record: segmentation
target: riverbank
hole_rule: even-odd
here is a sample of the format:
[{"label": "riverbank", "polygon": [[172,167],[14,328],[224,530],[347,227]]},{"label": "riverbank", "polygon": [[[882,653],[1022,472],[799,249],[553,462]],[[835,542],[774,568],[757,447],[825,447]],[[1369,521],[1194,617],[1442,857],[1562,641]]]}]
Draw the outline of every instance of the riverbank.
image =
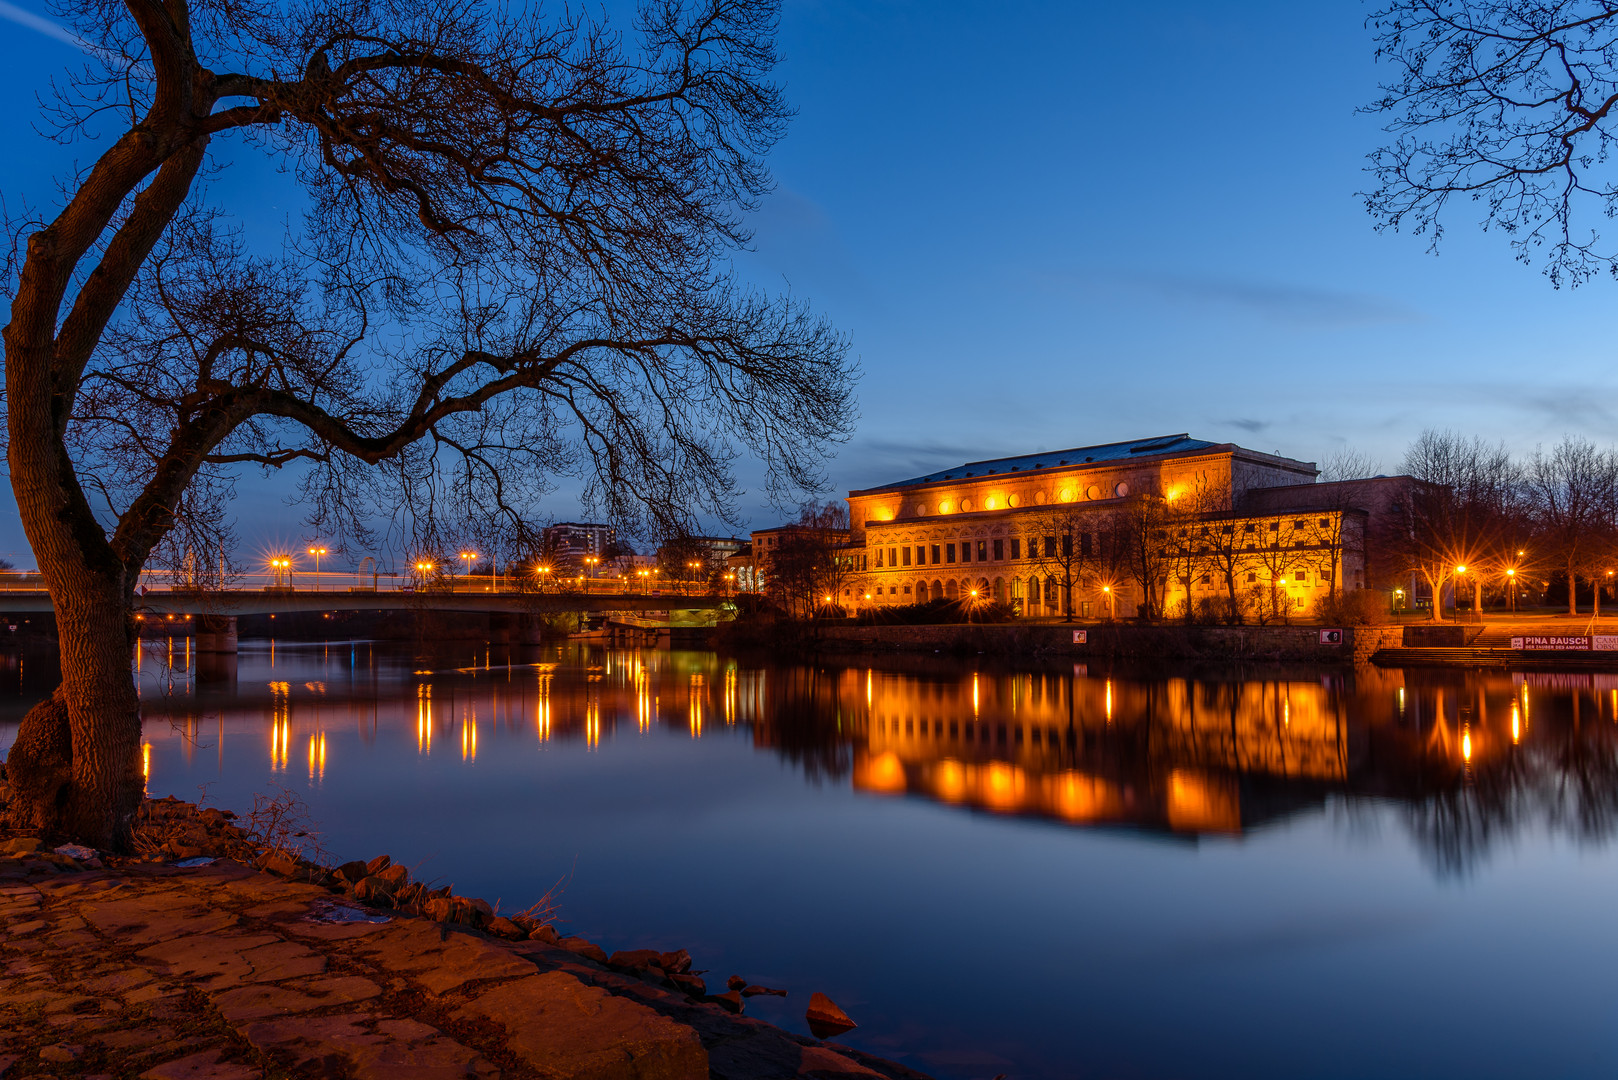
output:
[{"label": "riverbank", "polygon": [[293,1075],[409,1080],[590,1077],[605,1080],[760,1080],[778,1077],[926,1079],[920,1073],[840,1045],[801,1036],[744,1015],[748,994],[766,992],[735,977],[713,994],[685,951],[609,953],[597,943],[557,936],[541,909],[502,917],[485,902],[421,884],[386,857],[331,868],[284,854],[258,837],[291,827],[284,816],[257,814],[251,821],[170,799],[144,804],[135,858],[52,850],[34,836],[8,834],[0,852],[0,1076],[138,1076],[155,1080],[224,1080]]}]

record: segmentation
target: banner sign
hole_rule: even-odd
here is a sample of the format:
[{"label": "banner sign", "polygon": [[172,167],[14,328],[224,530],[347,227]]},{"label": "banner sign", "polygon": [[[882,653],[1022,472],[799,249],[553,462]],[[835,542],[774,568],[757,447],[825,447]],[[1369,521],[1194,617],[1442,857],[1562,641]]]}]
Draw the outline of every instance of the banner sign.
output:
[{"label": "banner sign", "polygon": [[1511,648],[1520,651],[1618,651],[1618,635],[1524,635],[1511,637]]}]

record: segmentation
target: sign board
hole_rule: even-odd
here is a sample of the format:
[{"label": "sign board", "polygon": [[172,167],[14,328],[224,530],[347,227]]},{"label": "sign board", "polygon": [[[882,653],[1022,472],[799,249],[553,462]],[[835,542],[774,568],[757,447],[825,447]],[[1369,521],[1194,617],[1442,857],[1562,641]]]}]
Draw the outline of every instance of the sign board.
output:
[{"label": "sign board", "polygon": [[1319,632],[1319,644],[1324,645],[1340,645],[1344,644],[1344,631],[1341,629],[1321,629]]},{"label": "sign board", "polygon": [[[1524,635],[1511,637],[1511,649],[1522,651],[1590,651],[1592,647],[1592,638],[1584,635]],[[1612,638],[1604,635],[1600,640],[1611,643]]]},{"label": "sign board", "polygon": [[1083,629],[1076,629],[1072,631],[1072,643],[1077,645],[1080,644],[1087,644],[1087,630]]}]

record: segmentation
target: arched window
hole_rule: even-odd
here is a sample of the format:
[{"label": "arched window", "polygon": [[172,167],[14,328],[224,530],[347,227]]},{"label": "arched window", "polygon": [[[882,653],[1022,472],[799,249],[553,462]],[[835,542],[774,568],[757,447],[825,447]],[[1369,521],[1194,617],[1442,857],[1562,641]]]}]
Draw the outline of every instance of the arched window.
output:
[{"label": "arched window", "polygon": [[937,601],[945,599],[944,592],[944,586],[942,581],[934,580],[931,586],[931,599]]},{"label": "arched window", "polygon": [[1005,603],[1007,598],[1004,578],[996,577],[993,583],[993,592],[994,600],[998,603]]},{"label": "arched window", "polygon": [[1014,600],[1020,600],[1025,599],[1025,587],[1023,579],[1019,577],[1013,577],[1011,584],[1011,595]]},{"label": "arched window", "polygon": [[945,588],[945,594],[947,599],[954,600],[958,598],[957,585],[955,579],[950,579]]}]

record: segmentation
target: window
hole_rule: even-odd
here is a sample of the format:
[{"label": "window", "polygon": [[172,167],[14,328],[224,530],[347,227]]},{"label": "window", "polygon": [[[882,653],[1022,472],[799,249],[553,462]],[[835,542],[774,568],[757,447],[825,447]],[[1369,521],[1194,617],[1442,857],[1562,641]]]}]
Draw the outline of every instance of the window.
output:
[{"label": "window", "polygon": [[1248,583],[1257,583],[1257,572],[1248,572],[1246,579]]},{"label": "window", "polygon": [[1323,582],[1331,582],[1334,573],[1330,570],[1319,571],[1318,576],[1319,580]]},{"label": "window", "polygon": [[1317,525],[1321,528],[1329,528],[1330,524],[1330,518],[1320,518]]},{"label": "window", "polygon": [[1089,601],[1080,601],[1080,617],[1086,619],[1092,617],[1092,603]]},{"label": "window", "polygon": [[910,595],[912,591],[911,585],[906,585],[902,587],[903,594]]},{"label": "window", "polygon": [[1308,579],[1308,571],[1304,570],[1300,570],[1295,573],[1295,580],[1302,583]]},{"label": "window", "polygon": [[912,562],[912,551],[908,545],[902,549],[902,564],[905,566],[910,566]]},{"label": "window", "polygon": [[1306,527],[1306,522],[1300,519],[1293,522],[1293,528],[1296,530],[1300,530]]},{"label": "window", "polygon": [[1056,537],[1047,535],[1044,539],[1044,553],[1046,558],[1054,558],[1056,555]]},{"label": "window", "polygon": [[972,546],[970,541],[960,543],[961,560],[964,564],[972,561]]},{"label": "window", "polygon": [[1020,538],[1014,537],[1009,540],[1010,548],[1010,559],[1017,560],[1021,558],[1021,543]]},{"label": "window", "polygon": [[987,552],[988,548],[987,541],[979,540],[977,543],[977,550],[976,557],[978,562],[987,561]]},{"label": "window", "polygon": [[940,546],[935,544],[931,546],[931,562],[936,565],[941,561],[940,556]]},{"label": "window", "polygon": [[1271,522],[1269,526],[1269,532],[1278,532],[1280,528],[1280,522]]},{"label": "window", "polygon": [[993,540],[993,560],[1000,561],[1004,559],[1004,541],[998,538]]},{"label": "window", "polygon": [[1204,585],[1211,585],[1211,574],[1205,573],[1200,576],[1200,583]]},{"label": "window", "polygon": [[1092,534],[1086,531],[1080,533],[1080,553],[1084,556],[1089,556],[1093,554],[1092,541]]},{"label": "window", "polygon": [[944,549],[946,558],[946,562],[952,564],[956,562],[956,547],[954,543],[944,545]]},{"label": "window", "polygon": [[1062,557],[1067,558],[1071,558],[1073,551],[1073,535],[1070,533],[1061,536],[1061,547]]},{"label": "window", "polygon": [[1247,523],[1244,527],[1243,531],[1247,534],[1255,533],[1255,524],[1251,523]]},{"label": "window", "polygon": [[879,548],[876,551],[876,557],[875,566],[881,569],[884,565],[884,558],[883,549]]},{"label": "window", "polygon": [[1057,583],[1054,578],[1048,576],[1044,582],[1045,600],[1046,604],[1055,604],[1057,600]]}]

